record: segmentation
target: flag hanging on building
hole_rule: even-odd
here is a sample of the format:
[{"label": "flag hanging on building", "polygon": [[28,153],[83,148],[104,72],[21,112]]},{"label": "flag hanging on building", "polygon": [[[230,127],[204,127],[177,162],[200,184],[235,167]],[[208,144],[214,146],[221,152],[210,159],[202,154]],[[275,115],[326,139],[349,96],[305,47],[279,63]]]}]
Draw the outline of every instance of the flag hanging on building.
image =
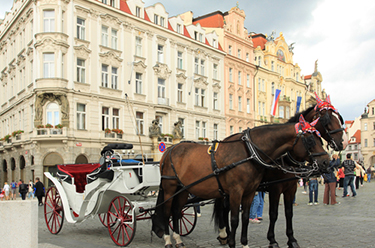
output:
[{"label": "flag hanging on building", "polygon": [[300,96],[297,97],[296,108],[296,113],[298,113],[300,108],[302,97]]},{"label": "flag hanging on building", "polygon": [[276,112],[277,106],[279,99],[281,91],[282,90],[276,89],[273,101],[271,107],[271,113],[269,113],[273,116],[275,116]]}]

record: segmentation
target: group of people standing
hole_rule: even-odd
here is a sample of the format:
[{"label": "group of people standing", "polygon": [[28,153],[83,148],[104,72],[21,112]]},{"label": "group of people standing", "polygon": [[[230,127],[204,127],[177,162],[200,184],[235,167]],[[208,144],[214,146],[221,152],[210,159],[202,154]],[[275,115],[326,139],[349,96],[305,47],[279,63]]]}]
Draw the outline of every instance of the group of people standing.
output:
[{"label": "group of people standing", "polygon": [[[43,206],[42,199],[45,194],[45,190],[44,186],[42,182],[41,183],[38,177],[35,180],[35,184],[34,184],[31,179],[28,184],[25,184],[21,178],[17,184],[14,180],[10,184],[10,185],[6,182],[5,182],[3,187],[0,191],[0,199],[3,200],[16,200],[17,196],[19,193],[23,201],[24,199],[25,201],[27,195],[29,199],[33,198],[36,196],[38,199],[38,204]],[[18,189],[18,194],[17,191],[17,187]]]},{"label": "group of people standing", "polygon": [[[356,162],[351,158],[351,154],[346,154],[346,159],[341,163],[338,155],[333,153],[328,169],[329,172],[322,175],[324,180],[325,187],[323,201],[323,205],[336,205],[341,203],[336,200],[336,187],[338,186],[339,191],[343,187],[343,198],[350,196],[348,192],[348,186],[351,190],[351,196],[354,197],[357,195],[356,189],[358,189],[359,185],[363,186],[363,181],[365,176],[367,177],[367,181],[370,182],[371,176],[371,166],[366,171],[364,167]],[[309,187],[309,201],[308,205],[318,205],[318,182],[317,178],[310,178],[308,183]],[[337,175],[335,174],[337,169]]]}]

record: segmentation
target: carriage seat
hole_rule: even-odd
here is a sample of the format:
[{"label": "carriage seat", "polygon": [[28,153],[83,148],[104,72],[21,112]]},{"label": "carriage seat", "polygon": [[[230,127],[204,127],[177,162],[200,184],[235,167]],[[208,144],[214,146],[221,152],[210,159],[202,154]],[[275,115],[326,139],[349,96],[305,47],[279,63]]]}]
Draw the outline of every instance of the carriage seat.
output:
[{"label": "carriage seat", "polygon": [[57,165],[57,169],[58,169],[57,175],[64,181],[70,183],[72,182],[72,178],[74,178],[74,183],[76,187],[76,192],[79,193],[83,193],[85,189],[85,185],[87,184],[86,179],[87,174],[88,174],[94,171],[100,167],[100,163],[89,163],[87,164],[67,164]]}]

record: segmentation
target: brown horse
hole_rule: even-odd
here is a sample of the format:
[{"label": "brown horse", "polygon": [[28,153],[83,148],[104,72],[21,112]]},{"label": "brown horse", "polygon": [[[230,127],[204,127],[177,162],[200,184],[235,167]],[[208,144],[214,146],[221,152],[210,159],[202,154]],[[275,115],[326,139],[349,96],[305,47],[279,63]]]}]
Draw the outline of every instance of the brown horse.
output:
[{"label": "brown horse", "polygon": [[[279,246],[275,239],[274,230],[278,215],[279,200],[282,193],[284,196],[284,206],[286,221],[286,234],[288,237],[288,246],[295,248],[299,247],[297,241],[294,237],[292,222],[293,214],[293,203],[297,187],[296,178],[296,173],[286,173],[280,170],[275,170],[266,168],[261,185],[261,190],[269,192],[269,210],[270,222],[267,237],[270,243],[269,248],[277,248]],[[328,96],[326,101],[322,101],[316,94],[317,105],[309,108],[303,112],[297,114],[288,121],[290,123],[296,122],[301,114],[304,116],[307,121],[312,121],[320,118],[315,127],[321,134],[324,139],[328,142],[329,146],[337,151],[345,149],[347,145],[347,140],[343,127],[344,122],[342,117],[332,105]],[[214,211],[214,215],[216,222],[220,229],[220,235],[218,238],[221,243],[225,243],[229,233],[229,226],[228,221],[229,209],[224,207],[222,201],[218,200],[215,204]],[[292,161],[286,159],[284,163],[290,166],[299,166]]]},{"label": "brown horse", "polygon": [[[229,196],[231,216],[231,231],[228,244],[231,248],[235,248],[235,233],[239,223],[239,205],[243,207],[242,221],[241,244],[247,248],[247,231],[249,220],[249,209],[255,193],[263,177],[266,166],[275,166],[275,159],[289,151],[295,160],[303,161],[307,160],[324,170],[328,167],[329,157],[324,150],[315,129],[303,120],[296,124],[283,124],[262,126],[233,135],[223,140],[215,151],[215,141],[213,147],[192,143],[183,142],[169,148],[160,160],[161,182],[155,213],[152,219],[153,225],[152,230],[160,237],[164,236],[167,248],[172,247],[168,225],[169,215],[173,217],[173,230],[179,231],[178,221],[182,207],[186,204],[189,193],[203,199],[221,198],[225,195]],[[176,247],[184,247],[178,233],[173,233],[176,243]]]}]

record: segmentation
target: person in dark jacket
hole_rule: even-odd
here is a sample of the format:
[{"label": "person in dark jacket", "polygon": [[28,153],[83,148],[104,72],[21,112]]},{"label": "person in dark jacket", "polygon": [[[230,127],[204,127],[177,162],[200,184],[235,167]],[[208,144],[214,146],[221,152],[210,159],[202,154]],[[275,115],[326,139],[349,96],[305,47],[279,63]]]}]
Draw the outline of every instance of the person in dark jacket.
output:
[{"label": "person in dark jacket", "polygon": [[[340,165],[340,161],[338,156],[337,154],[333,154],[328,169],[329,172],[324,174],[323,175],[325,186],[323,201],[323,204],[326,205],[330,204],[333,205],[339,204],[341,203],[336,201],[336,185],[337,179],[334,172],[336,168]],[[331,198],[331,200],[329,203],[329,198]]]},{"label": "person in dark jacket", "polygon": [[24,183],[22,180],[20,180],[19,185],[19,193],[21,194],[22,200],[25,200],[28,189],[27,191],[27,185],[25,184]]},{"label": "person in dark jacket", "polygon": [[347,154],[346,156],[347,158],[341,165],[344,169],[345,178],[344,179],[344,190],[342,198],[343,197],[347,197],[348,195],[347,187],[350,186],[351,188],[352,193],[352,197],[354,197],[357,195],[356,190],[354,184],[354,179],[355,177],[354,172],[356,168],[361,169],[361,168],[356,162],[351,159],[351,154]]},{"label": "person in dark jacket", "polygon": [[36,177],[35,181],[37,182],[34,185],[34,194],[38,199],[38,203],[39,201],[38,205],[40,206],[44,205],[43,204],[42,200],[44,195],[45,195],[45,191],[44,186],[42,182],[40,182],[38,177]]}]

